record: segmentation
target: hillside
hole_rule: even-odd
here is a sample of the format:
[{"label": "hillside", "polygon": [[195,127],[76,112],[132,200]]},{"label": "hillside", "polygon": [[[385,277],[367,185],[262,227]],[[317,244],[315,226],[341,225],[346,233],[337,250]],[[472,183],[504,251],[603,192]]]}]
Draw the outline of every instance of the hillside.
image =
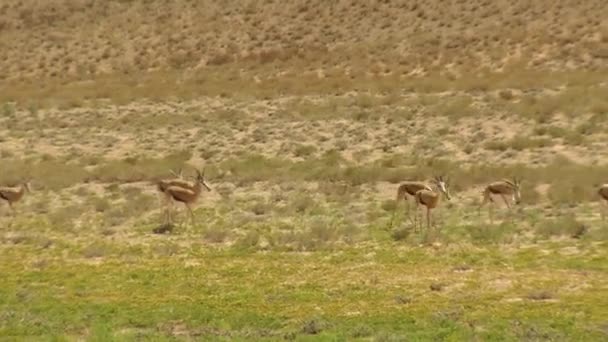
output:
[{"label": "hillside", "polygon": [[264,87],[283,92],[342,91],[369,87],[382,90],[400,88],[400,83],[413,78],[436,77],[474,87],[472,78],[499,72],[520,78],[510,84],[546,83],[547,76],[537,71],[605,73],[608,50],[608,27],[603,19],[608,13],[604,1],[562,1],[551,5],[530,1],[458,1],[446,7],[441,1],[257,1],[109,1],[9,0],[1,4],[0,33],[0,88],[5,99],[26,97],[30,93],[46,96],[58,93],[72,81],[99,80],[94,87],[88,82],[76,84],[86,97],[111,97],[133,86],[141,88],[150,96],[169,97],[164,85],[171,84],[183,96],[229,93],[235,87]]}]

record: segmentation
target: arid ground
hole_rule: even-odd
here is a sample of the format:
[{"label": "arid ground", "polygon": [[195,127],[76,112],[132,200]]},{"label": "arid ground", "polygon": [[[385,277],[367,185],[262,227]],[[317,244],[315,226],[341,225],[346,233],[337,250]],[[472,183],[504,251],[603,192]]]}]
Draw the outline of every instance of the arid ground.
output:
[{"label": "arid ground", "polygon": [[[509,340],[595,341],[608,339],[608,222],[603,221],[597,187],[608,179],[608,8],[604,1],[451,1],[325,1],[311,0],[177,1],[10,0],[0,3],[0,186],[16,186],[30,179],[32,190],[16,203],[14,213],[0,200],[0,340],[116,341],[155,340],[268,340],[465,341]],[[204,168],[212,191],[202,193],[195,206],[196,224],[190,224],[186,208],[178,203],[175,229],[167,234],[152,233],[162,222],[162,199],[154,183],[181,167],[187,177]],[[434,228],[414,231],[404,204],[394,201],[399,183],[408,180],[428,181],[435,175],[449,176],[452,198],[433,211]],[[483,187],[494,180],[522,177],[522,202],[511,210],[496,200],[493,223],[486,208],[478,211]]]}]

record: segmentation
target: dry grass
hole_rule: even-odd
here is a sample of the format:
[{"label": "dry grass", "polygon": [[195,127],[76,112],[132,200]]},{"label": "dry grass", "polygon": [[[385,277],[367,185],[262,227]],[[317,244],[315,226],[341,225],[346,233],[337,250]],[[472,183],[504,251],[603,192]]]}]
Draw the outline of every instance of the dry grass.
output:
[{"label": "dry grass", "polygon": [[[286,339],[315,336],[337,339],[403,340],[458,339],[567,340],[571,335],[601,340],[607,312],[595,304],[605,297],[605,224],[600,220],[596,185],[607,182],[608,120],[606,45],[605,7],[601,1],[569,1],[551,6],[524,1],[466,1],[446,7],[436,1],[321,2],[219,1],[21,1],[0,4],[0,187],[31,180],[34,189],[19,203],[14,217],[0,201],[0,250],[3,256],[0,304],[9,309],[0,312],[0,335],[25,336],[66,333],[75,339],[207,338]],[[394,199],[397,184],[407,179],[427,180],[440,173],[450,177],[453,200],[442,202],[433,215],[441,230],[414,232]],[[203,193],[195,209],[197,224],[189,227],[186,208],[177,205],[177,225],[160,226],[162,201],[153,182],[182,166],[187,177],[204,165],[213,191]],[[484,211],[477,215],[481,189],[487,182],[514,176],[523,177],[522,204],[511,211],[497,207],[493,226]],[[94,313],[103,318],[92,324],[81,319]],[[579,320],[582,311],[594,320]]]}]

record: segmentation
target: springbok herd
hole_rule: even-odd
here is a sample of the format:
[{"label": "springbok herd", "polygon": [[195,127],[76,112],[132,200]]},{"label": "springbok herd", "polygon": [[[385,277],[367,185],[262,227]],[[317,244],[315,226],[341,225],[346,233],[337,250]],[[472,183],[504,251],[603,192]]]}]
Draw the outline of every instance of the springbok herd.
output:
[{"label": "springbok herd", "polygon": [[[177,174],[171,169],[170,171],[174,178],[160,180],[156,182],[157,191],[163,195],[165,201],[164,224],[172,224],[173,220],[171,212],[174,202],[182,202],[189,211],[192,225],[195,221],[192,205],[196,202],[204,187],[207,191],[211,191],[211,187],[206,182],[203,170],[195,169],[196,175],[192,181],[184,179],[181,168]],[[442,176],[437,176],[428,183],[421,181],[405,181],[398,186],[396,200],[396,204],[403,200],[406,204],[409,220],[409,202],[413,199],[416,205],[416,214],[413,221],[415,228],[422,225],[419,215],[419,208],[423,205],[426,209],[427,228],[431,227],[431,211],[439,205],[441,194],[447,200],[451,199],[449,188],[449,179]],[[489,215],[492,220],[492,207],[495,202],[495,198],[500,197],[510,210],[513,203],[519,204],[521,200],[520,185],[522,180],[514,178],[511,180],[505,179],[489,183],[482,191],[482,200],[479,206],[478,211],[485,205],[489,204]],[[32,192],[28,181],[16,187],[0,187],[0,198],[8,203],[12,213],[15,214],[15,204],[21,200],[26,192]],[[604,204],[608,204],[608,184],[599,185],[597,193]],[[389,225],[392,225],[398,205],[397,204]],[[601,215],[604,220],[603,210]]]}]

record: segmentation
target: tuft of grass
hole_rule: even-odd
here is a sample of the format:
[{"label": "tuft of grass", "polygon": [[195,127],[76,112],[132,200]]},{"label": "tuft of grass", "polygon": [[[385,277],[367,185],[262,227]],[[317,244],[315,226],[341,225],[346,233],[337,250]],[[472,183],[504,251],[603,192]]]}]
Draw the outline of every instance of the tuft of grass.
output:
[{"label": "tuft of grass", "polygon": [[549,300],[555,298],[555,297],[550,291],[544,290],[539,290],[537,291],[533,291],[529,293],[526,297],[527,299],[536,301]]},{"label": "tuft of grass", "polygon": [[310,145],[298,145],[294,150],[294,156],[298,157],[302,157],[305,158],[310,156],[314,154],[317,150],[316,146]]},{"label": "tuft of grass", "polygon": [[203,232],[203,239],[208,242],[217,244],[226,242],[230,235],[230,231],[223,227],[219,226],[208,226]]},{"label": "tuft of grass", "polygon": [[587,228],[585,224],[580,222],[572,215],[569,215],[554,219],[540,221],[535,228],[537,234],[544,238],[549,238],[555,236],[563,236],[575,238],[580,238],[586,232]]},{"label": "tuft of grass", "polygon": [[413,230],[409,227],[399,227],[401,228],[396,228],[391,232],[391,236],[393,240],[398,241],[407,241],[410,236]]}]

